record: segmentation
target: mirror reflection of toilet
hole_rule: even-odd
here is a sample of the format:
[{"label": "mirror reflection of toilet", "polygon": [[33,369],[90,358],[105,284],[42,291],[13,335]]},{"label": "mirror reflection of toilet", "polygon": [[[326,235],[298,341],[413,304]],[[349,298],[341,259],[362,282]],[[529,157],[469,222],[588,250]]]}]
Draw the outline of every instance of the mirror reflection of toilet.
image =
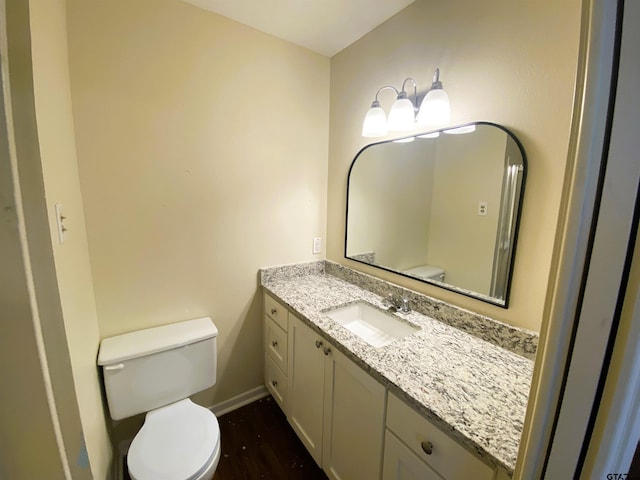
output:
[{"label": "mirror reflection of toilet", "polygon": [[188,397],[215,384],[216,380],[217,338],[218,331],[210,318],[206,317],[129,333],[102,340],[97,363],[103,368],[105,389],[111,418],[117,421],[146,411],[145,422],[131,444],[127,457],[128,472],[133,480],[211,480],[220,459],[220,432],[217,419],[211,411],[192,402]]},{"label": "mirror reflection of toilet", "polygon": [[407,269],[402,272],[407,275],[420,278],[426,280],[435,280],[440,282],[444,282],[445,278],[445,272],[442,268],[424,264],[426,265],[421,265],[411,268]]}]

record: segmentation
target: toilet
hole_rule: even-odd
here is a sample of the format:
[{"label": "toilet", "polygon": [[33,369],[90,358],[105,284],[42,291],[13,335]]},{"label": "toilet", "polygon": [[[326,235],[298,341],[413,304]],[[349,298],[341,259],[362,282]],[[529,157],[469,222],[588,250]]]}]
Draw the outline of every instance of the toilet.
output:
[{"label": "toilet", "polygon": [[103,368],[104,385],[111,419],[118,420],[146,412],[144,424],[131,443],[127,456],[127,466],[131,480],[211,480],[220,459],[220,431],[217,419],[211,411],[192,402],[188,396],[213,386],[216,381],[217,337],[218,330],[209,317],[205,317],[129,333],[101,340],[97,364]]},{"label": "toilet", "polygon": [[403,273],[411,276],[416,277],[427,280],[434,280],[440,282],[444,282],[445,278],[445,272],[442,268],[424,264],[426,265],[421,265],[408,269],[404,270]]}]

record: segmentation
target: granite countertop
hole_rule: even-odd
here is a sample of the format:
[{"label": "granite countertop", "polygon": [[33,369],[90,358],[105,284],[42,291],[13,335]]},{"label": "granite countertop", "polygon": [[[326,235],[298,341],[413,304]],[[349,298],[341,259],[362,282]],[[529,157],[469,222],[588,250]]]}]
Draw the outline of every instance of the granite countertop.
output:
[{"label": "granite countertop", "polygon": [[459,442],[478,454],[492,465],[505,469],[509,474],[513,473],[524,421],[533,368],[533,361],[447,324],[417,312],[394,314],[421,328],[418,332],[397,340],[386,346],[375,348],[327,316],[325,310],[362,300],[383,309],[381,297],[356,285],[324,272],[313,273],[289,278],[263,276],[261,285],[311,327],[323,335],[337,348]]}]

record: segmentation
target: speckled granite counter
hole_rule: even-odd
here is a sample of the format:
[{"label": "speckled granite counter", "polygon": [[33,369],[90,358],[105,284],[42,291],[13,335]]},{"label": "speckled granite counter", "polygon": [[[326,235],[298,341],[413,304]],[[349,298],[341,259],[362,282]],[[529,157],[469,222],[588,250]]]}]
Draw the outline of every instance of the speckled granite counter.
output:
[{"label": "speckled granite counter", "polygon": [[[504,469],[511,475],[515,464],[525,415],[533,367],[531,359],[500,347],[471,334],[418,312],[395,314],[422,329],[417,332],[380,348],[373,347],[324,314],[326,310],[359,300],[363,300],[383,309],[380,295],[325,272],[325,262],[316,262],[298,267],[278,267],[260,270],[263,287],[370,374],[412,405],[434,423],[491,464]],[[504,325],[496,322],[497,329]]]}]

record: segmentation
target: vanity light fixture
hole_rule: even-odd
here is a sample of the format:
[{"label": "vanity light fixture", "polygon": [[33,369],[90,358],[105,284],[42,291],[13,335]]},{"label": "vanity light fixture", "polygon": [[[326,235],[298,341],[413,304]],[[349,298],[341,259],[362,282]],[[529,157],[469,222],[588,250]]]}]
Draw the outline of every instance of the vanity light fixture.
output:
[{"label": "vanity light fixture", "polygon": [[434,127],[450,122],[450,104],[448,94],[444,91],[442,83],[439,78],[439,70],[437,67],[433,76],[432,85],[423,100],[417,117],[417,121],[420,126]]},{"label": "vanity light fixture", "polygon": [[[378,90],[369,110],[366,115],[363,123],[362,136],[367,137],[379,137],[384,136],[391,132],[405,132],[413,129],[417,126],[437,126],[448,123],[450,119],[450,109],[448,96],[444,90],[439,79],[439,69],[435,69],[432,85],[423,100],[418,110],[417,82],[411,77],[404,79],[401,92],[392,86],[383,86]],[[378,98],[379,94],[386,89],[392,89],[396,94],[396,100],[392,106],[388,119],[380,105]],[[413,83],[413,101],[409,98],[406,88],[408,82]]]}]

